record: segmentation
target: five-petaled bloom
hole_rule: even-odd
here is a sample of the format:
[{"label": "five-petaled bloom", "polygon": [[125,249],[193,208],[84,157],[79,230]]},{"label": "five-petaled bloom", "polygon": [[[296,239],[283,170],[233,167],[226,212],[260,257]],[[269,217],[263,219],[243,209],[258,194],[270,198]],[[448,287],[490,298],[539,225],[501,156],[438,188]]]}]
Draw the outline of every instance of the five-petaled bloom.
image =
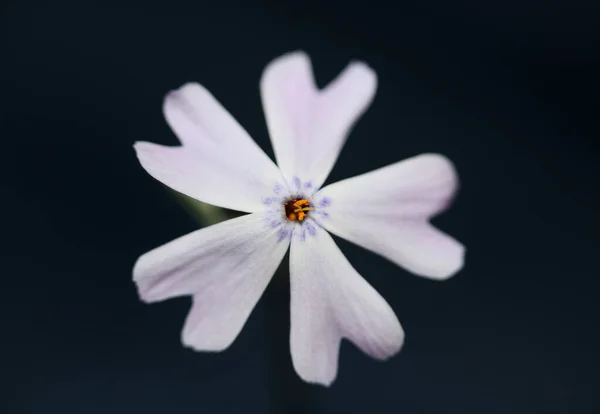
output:
[{"label": "five-petaled bloom", "polygon": [[143,301],[152,302],[189,294],[194,300],[182,333],[182,343],[199,351],[222,351],[237,337],[285,254],[290,247],[291,322],[290,343],[293,364],[300,377],[310,383],[331,384],[336,377],[340,340],[346,338],[372,357],[383,360],[399,352],[405,335],[390,305],[355,271],[327,231],[383,256],[415,274],[439,280],[450,277],[463,266],[464,247],[454,239],[434,228],[428,220],[445,209],[457,188],[457,178],[451,163],[441,155],[425,154],[320,188],[331,170],[353,124],[371,103],[378,83],[374,71],[363,63],[353,62],[324,89],[316,88],[309,57],[300,51],[281,56],[266,67],[260,83],[261,98],[279,169],[236,121],[203,86],[191,83],[167,95],[164,104],[165,118],[183,145],[171,148],[142,141],[134,144],[140,163],[151,176],[175,190],[200,201],[249,214],[193,232],[140,256],[132,273]]}]

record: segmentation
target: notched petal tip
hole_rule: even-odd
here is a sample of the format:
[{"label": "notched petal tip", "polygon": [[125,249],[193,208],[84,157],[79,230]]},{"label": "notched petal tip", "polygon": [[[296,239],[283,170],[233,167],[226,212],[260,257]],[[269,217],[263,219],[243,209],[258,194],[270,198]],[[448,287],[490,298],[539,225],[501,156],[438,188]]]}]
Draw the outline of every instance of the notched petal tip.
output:
[{"label": "notched petal tip", "polygon": [[386,334],[386,341],[381,343],[377,349],[372,349],[368,354],[376,360],[382,362],[384,362],[392,358],[398,354],[404,346],[405,338],[405,334],[401,325],[398,319],[390,306],[390,317],[393,318],[388,321],[387,325],[393,327]]},{"label": "notched petal tip", "polygon": [[429,170],[437,172],[451,178],[454,183],[458,183],[458,174],[455,166],[453,162],[446,156],[442,154],[436,153],[425,153],[417,156],[414,158],[430,163]]},{"label": "notched petal tip", "polygon": [[436,256],[431,258],[427,267],[421,266],[404,265],[405,268],[415,275],[436,281],[444,281],[453,277],[464,268],[466,250],[465,246],[450,236],[437,230],[436,230],[446,245],[444,248],[445,252],[443,254],[440,250]]},{"label": "notched petal tip", "polygon": [[260,81],[261,90],[265,88],[267,82],[279,79],[280,76],[290,77],[290,72],[300,72],[309,73],[312,77],[312,66],[310,58],[306,52],[302,51],[295,51],[293,52],[289,52],[274,59],[264,68]]},{"label": "notched petal tip", "polygon": [[137,291],[139,300],[145,304],[149,304],[159,302],[162,300],[160,299],[156,299],[150,292],[146,291],[146,288],[141,285],[142,284],[136,283]]},{"label": "notched petal tip", "polygon": [[301,375],[299,375],[303,381],[304,381],[311,384],[326,387],[331,387],[337,378],[337,374],[330,378],[319,379],[317,378],[313,379],[304,377]]},{"label": "notched petal tip", "polygon": [[193,304],[181,332],[180,340],[183,346],[198,352],[220,352],[224,351],[230,347],[236,339],[237,335],[220,335],[218,330],[208,329],[214,333],[208,335],[205,328],[204,331],[201,326],[203,324],[202,317],[210,316],[197,313],[194,308]]},{"label": "notched petal tip", "polygon": [[338,105],[343,104],[349,104],[354,107],[354,111],[358,111],[358,115],[368,108],[373,100],[378,86],[378,80],[376,72],[368,65],[364,62],[356,60],[352,60],[336,78],[323,89],[324,95],[331,95]]},{"label": "notched petal tip", "polygon": [[132,273],[133,277],[132,279],[136,286],[139,299],[145,303],[149,303],[156,302],[161,300],[152,292],[153,284],[148,275],[148,266],[145,253],[137,259],[134,265]]},{"label": "notched petal tip", "polygon": [[145,272],[145,260],[146,254],[144,254],[139,257],[138,258],[134,264],[132,273],[134,282],[138,282],[143,279],[143,275]]},{"label": "notched petal tip", "polygon": [[436,182],[444,183],[446,196],[440,203],[437,209],[428,216],[433,217],[445,212],[453,203],[459,190],[460,184],[458,173],[454,164],[449,158],[442,154],[436,153],[423,153],[401,162],[411,163],[415,166],[419,165],[420,175],[423,179],[430,180]]},{"label": "notched petal tip", "polygon": [[[304,367],[297,365],[296,359],[293,359],[294,369],[302,380],[308,383],[325,387],[329,387],[334,383],[338,376],[339,366],[339,361],[335,364],[334,369],[315,371],[313,366]],[[387,346],[376,351],[372,350],[369,354],[376,361],[381,362],[385,362],[399,354],[405,343],[405,334],[398,320],[394,316],[396,327],[394,331],[389,333]],[[360,348],[349,339],[344,337],[342,342],[348,342],[360,350]],[[318,368],[323,368],[323,365]]]},{"label": "notched petal tip", "polygon": [[157,178],[153,172],[155,166],[158,163],[173,150],[178,147],[171,147],[144,141],[138,141],[134,143],[133,147],[135,151],[137,159],[146,172],[158,180],[162,182],[161,180]]},{"label": "notched petal tip", "polygon": [[[329,387],[334,383],[338,376],[339,372],[339,361],[336,365],[334,370],[315,372],[313,367],[304,368],[296,365],[296,363],[293,359],[295,371],[304,382],[325,387]],[[399,354],[405,343],[405,334],[398,321],[398,330],[390,334],[389,345],[386,349],[382,349],[379,353],[373,352],[368,354],[376,361],[381,362],[385,362]],[[348,338],[344,338],[344,342],[353,343]]]},{"label": "notched petal tip", "polygon": [[369,65],[365,62],[360,60],[352,60],[348,65],[346,70],[347,70],[359,79],[365,85],[365,89],[371,89],[376,90],[378,83],[378,78],[376,73],[374,69]]},{"label": "notched petal tip", "polygon": [[334,370],[325,370],[315,371],[312,366],[307,367],[303,367],[299,365],[294,359],[292,359],[293,365],[296,372],[299,377],[305,382],[310,384],[322,386],[326,387],[330,387],[337,378],[338,374],[337,362]]},{"label": "notched petal tip", "polygon": [[439,268],[434,271],[427,273],[415,273],[415,274],[437,281],[444,281],[449,279],[455,276],[458,272],[462,270],[464,266],[466,250],[465,246],[458,242],[459,241],[454,241],[455,243],[453,255],[453,258],[447,262],[447,266],[444,268]]},{"label": "notched petal tip", "polygon": [[454,163],[446,156],[442,154],[438,153],[424,153],[414,157],[421,159],[426,160],[431,163],[438,168],[446,171],[449,176],[457,177],[456,169]]},{"label": "notched petal tip", "polygon": [[202,85],[196,82],[188,82],[176,89],[170,91],[164,96],[162,107],[162,111],[166,121],[183,145],[194,143],[207,132],[202,130],[205,126],[208,117],[214,116],[215,106],[219,106],[218,102],[214,96]]},{"label": "notched petal tip", "polygon": [[291,51],[284,54],[275,59],[270,63],[274,63],[278,61],[294,61],[299,62],[301,61],[306,62],[306,61],[310,62],[310,58],[308,54],[303,50],[294,50],[296,51]]},{"label": "notched petal tip", "polygon": [[151,153],[162,148],[169,148],[159,144],[143,141],[137,141],[132,145],[138,157],[139,158]]},{"label": "notched petal tip", "polygon": [[166,111],[167,104],[169,104],[177,100],[185,99],[185,95],[190,94],[210,94],[210,92],[202,85],[196,82],[187,82],[180,86],[179,88],[168,91],[165,95],[163,102],[163,112]]},{"label": "notched petal tip", "polygon": [[151,144],[151,143],[143,141],[136,141],[135,143],[134,141],[133,147],[136,152],[136,153],[143,150],[144,149],[146,145]]},{"label": "notched petal tip", "polygon": [[295,65],[310,65],[311,61],[309,55],[305,51],[301,50],[297,50],[286,53],[275,58],[270,62],[269,62],[265,68],[265,72],[272,68],[286,64]]},{"label": "notched petal tip", "polygon": [[190,104],[188,96],[199,93],[202,94],[208,92],[203,86],[195,82],[188,82],[176,89],[171,90],[166,93],[163,100],[162,108],[163,114],[170,125],[176,113],[172,112],[179,110],[184,112],[188,112],[187,108]]},{"label": "notched petal tip", "polygon": [[216,353],[225,351],[233,344],[234,340],[229,341],[225,342],[212,342],[209,340],[202,343],[198,341],[198,338],[194,338],[192,334],[186,332],[186,329],[184,328],[181,334],[181,342],[184,347],[192,350],[196,352],[212,352]]}]

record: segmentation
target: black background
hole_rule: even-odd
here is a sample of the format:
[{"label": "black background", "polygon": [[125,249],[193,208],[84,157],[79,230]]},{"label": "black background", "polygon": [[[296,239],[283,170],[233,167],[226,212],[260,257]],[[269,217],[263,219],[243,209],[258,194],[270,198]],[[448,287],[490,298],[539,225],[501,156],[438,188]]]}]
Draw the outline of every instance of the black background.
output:
[{"label": "black background", "polygon": [[[113,6],[71,1],[38,2],[14,1],[1,7],[0,34],[1,243],[3,384],[2,413],[266,413],[270,412],[447,414],[542,413],[593,413],[598,379],[598,150],[600,3],[566,0],[418,2],[391,4],[384,2],[247,2],[229,0],[184,2],[174,1]],[[330,389],[304,385],[294,376],[289,358],[287,316],[273,324],[268,300],[261,300],[236,342],[223,354],[197,354],[180,346],[179,334],[190,300],[179,299],[153,305],[140,304],[130,275],[134,260],[145,251],[197,228],[194,222],[138,164],[131,144],[137,140],[177,144],[160,111],[164,93],[190,80],[205,84],[271,156],[257,85],[265,64],[279,55],[299,48],[311,54],[319,85],[327,83],[354,57],[366,61],[379,73],[379,87],[374,104],[354,129],[328,182],[351,176],[424,152],[442,152],[455,162],[463,185],[454,207],[434,222],[468,246],[466,266],[455,278],[443,283],[417,278],[378,257],[342,241],[338,243],[356,268],[393,306],[408,336],[402,352],[388,363],[377,363],[344,342],[338,378]],[[285,311],[287,298],[270,287],[266,297]]]}]

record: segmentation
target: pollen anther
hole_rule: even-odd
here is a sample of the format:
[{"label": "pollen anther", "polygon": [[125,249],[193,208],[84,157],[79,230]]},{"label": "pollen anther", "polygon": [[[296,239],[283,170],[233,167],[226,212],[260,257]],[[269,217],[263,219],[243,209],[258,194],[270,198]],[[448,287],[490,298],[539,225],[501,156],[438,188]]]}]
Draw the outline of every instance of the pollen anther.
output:
[{"label": "pollen anther", "polygon": [[303,199],[299,200],[298,200],[293,203],[294,206],[301,208],[301,206],[305,205],[309,203],[309,200]]},{"label": "pollen anther", "polygon": [[288,219],[292,221],[299,220],[297,221],[302,221],[306,218],[307,214],[306,212],[314,210],[315,209],[309,206],[310,201],[306,199],[302,199],[298,200],[292,199],[287,202],[284,206],[285,214]]}]

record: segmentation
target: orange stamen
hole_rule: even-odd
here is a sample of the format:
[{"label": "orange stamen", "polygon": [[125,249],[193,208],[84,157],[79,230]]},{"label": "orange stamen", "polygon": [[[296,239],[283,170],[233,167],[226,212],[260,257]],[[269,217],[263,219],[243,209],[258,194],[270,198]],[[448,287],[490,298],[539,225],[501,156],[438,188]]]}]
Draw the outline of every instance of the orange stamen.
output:
[{"label": "orange stamen", "polygon": [[292,204],[296,207],[301,208],[301,206],[305,205],[309,203],[309,200],[303,199],[293,202],[295,203]]},{"label": "orange stamen", "polygon": [[298,200],[291,200],[287,203],[286,203],[284,208],[285,210],[286,216],[289,220],[293,221],[297,220],[302,221],[306,218],[308,211],[314,210],[314,208],[308,206],[310,201],[306,199],[302,199]]}]

